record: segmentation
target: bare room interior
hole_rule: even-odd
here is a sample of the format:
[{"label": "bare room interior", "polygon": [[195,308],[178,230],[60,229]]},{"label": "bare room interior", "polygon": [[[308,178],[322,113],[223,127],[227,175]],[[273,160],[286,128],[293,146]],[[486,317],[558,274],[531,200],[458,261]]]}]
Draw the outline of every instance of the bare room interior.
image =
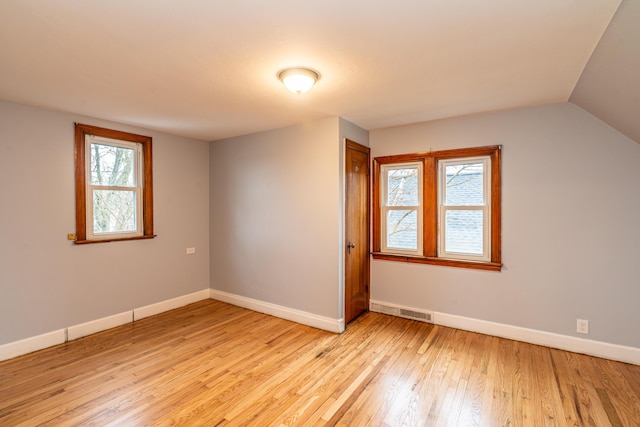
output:
[{"label": "bare room interior", "polygon": [[[447,1],[443,0],[276,2],[150,1],[2,0],[0,10],[0,425],[389,426],[639,426],[640,416],[640,0]],[[114,226],[113,208],[125,219]],[[292,82],[309,82],[307,87],[288,88]],[[116,183],[117,167],[128,174]]]}]

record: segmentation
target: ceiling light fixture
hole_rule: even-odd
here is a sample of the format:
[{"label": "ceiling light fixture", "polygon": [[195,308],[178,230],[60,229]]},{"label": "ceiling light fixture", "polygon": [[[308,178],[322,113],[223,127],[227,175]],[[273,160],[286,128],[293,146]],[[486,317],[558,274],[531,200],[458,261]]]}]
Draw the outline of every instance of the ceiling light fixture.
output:
[{"label": "ceiling light fixture", "polygon": [[306,68],[289,68],[279,72],[278,77],[282,82],[290,91],[298,94],[299,95],[306,92],[319,80],[320,76],[317,72]]}]

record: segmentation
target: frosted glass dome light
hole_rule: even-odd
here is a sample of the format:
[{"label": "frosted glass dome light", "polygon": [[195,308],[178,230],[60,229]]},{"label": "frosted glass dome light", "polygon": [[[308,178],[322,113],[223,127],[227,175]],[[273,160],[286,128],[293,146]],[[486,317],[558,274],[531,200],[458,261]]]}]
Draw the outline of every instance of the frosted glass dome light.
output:
[{"label": "frosted glass dome light", "polygon": [[289,69],[285,69],[278,74],[278,77],[282,82],[290,91],[299,95],[308,91],[319,79],[319,74],[309,69],[303,68],[293,68]]}]

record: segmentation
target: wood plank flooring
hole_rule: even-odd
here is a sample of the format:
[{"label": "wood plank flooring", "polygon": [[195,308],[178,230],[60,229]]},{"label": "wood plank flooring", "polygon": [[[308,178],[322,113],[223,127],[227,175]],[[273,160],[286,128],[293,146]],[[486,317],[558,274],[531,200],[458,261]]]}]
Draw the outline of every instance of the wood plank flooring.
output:
[{"label": "wood plank flooring", "polygon": [[0,363],[0,426],[170,426],[492,426],[640,426],[640,367],[494,337],[372,313],[357,318],[341,336],[211,300],[207,300],[104,332]]}]

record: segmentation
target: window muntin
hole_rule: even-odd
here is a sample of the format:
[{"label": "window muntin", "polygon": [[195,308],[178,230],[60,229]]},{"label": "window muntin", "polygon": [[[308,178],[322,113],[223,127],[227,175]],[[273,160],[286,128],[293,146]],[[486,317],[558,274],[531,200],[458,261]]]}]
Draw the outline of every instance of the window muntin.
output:
[{"label": "window muntin", "polygon": [[[497,271],[501,269],[501,146],[487,146],[423,153],[383,156],[374,158],[373,185],[373,254],[374,259],[430,264]],[[418,163],[422,165],[422,177],[419,181],[419,199],[422,230],[417,233],[417,243],[410,247],[422,245],[422,251],[391,251],[386,246],[387,234],[385,229],[388,219],[388,197],[385,180],[388,170],[409,163]],[[470,185],[475,188],[471,195],[460,192]],[[466,228],[455,227],[461,222],[466,223]],[[447,171],[449,176],[449,186],[446,185]]]},{"label": "window muntin", "polygon": [[76,211],[76,244],[120,240],[146,239],[155,237],[153,229],[152,153],[150,137],[87,125],[76,124],[75,141]]},{"label": "window muntin", "polygon": [[490,203],[491,161],[489,157],[476,158],[438,160],[439,231],[438,248],[438,256],[443,258],[479,261],[491,261],[490,233],[491,219]]},{"label": "window muntin", "polygon": [[422,164],[418,162],[382,166],[381,172],[383,177],[381,184],[382,188],[383,199],[382,209],[384,221],[382,222],[383,236],[383,251],[393,253],[400,253],[418,255],[422,255],[422,241],[420,237],[422,230]]}]

